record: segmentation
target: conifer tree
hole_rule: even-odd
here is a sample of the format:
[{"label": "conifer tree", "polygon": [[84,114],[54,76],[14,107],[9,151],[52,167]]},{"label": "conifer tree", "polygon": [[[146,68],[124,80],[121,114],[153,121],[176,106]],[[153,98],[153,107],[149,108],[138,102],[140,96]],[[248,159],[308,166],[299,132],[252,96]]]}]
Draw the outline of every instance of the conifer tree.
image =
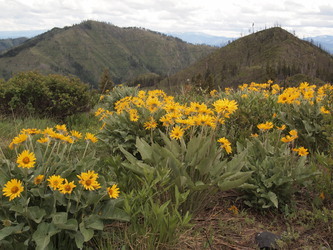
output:
[{"label": "conifer tree", "polygon": [[112,90],[115,84],[114,83],[111,78],[109,69],[104,69],[104,70],[100,78],[99,83],[99,90],[101,94],[105,93],[108,90]]}]

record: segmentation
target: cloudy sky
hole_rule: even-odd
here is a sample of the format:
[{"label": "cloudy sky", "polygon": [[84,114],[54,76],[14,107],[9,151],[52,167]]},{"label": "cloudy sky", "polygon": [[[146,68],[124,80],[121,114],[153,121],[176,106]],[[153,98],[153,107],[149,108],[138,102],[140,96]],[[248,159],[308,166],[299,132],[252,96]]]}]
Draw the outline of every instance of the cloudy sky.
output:
[{"label": "cloudy sky", "polygon": [[84,20],[92,20],[108,22],[121,27],[137,26],[160,32],[202,32],[214,35],[232,37],[237,37],[248,34],[251,29],[257,30],[278,25],[289,31],[293,31],[301,38],[310,36],[327,35],[333,35],[333,0],[277,0],[273,1],[267,0],[152,0],[0,0],[0,31],[35,30],[48,30],[54,27],[62,27],[77,24]]}]

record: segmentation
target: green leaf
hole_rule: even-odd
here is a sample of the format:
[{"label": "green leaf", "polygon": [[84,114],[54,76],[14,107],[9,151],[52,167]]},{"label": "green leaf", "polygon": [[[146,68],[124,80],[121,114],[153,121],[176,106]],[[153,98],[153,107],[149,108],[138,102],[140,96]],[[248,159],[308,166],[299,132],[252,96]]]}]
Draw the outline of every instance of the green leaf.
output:
[{"label": "green leaf", "polygon": [[59,212],[52,215],[52,221],[55,225],[62,224],[66,224],[68,216],[69,215],[65,212]]},{"label": "green leaf", "polygon": [[247,179],[251,176],[252,172],[239,172],[237,173],[232,175],[227,178],[223,179],[217,183],[221,191],[224,191],[239,187],[246,182]]},{"label": "green leaf", "polygon": [[269,191],[267,195],[269,199],[272,203],[273,203],[276,208],[278,208],[278,199],[276,194],[270,191],[270,193]]},{"label": "green leaf", "polygon": [[35,249],[40,250],[45,249],[49,245],[51,237],[59,232],[60,232],[60,230],[56,228],[54,224],[50,223],[43,222],[38,225],[37,230],[33,233],[32,238],[35,242],[37,246],[37,248]]},{"label": "green leaf", "polygon": [[150,145],[146,142],[145,141],[138,138],[136,140],[136,146],[141,155],[143,160],[150,160],[152,157],[152,151]]},{"label": "green leaf", "polygon": [[78,223],[76,219],[72,218],[73,219],[68,219],[65,224],[56,224],[57,228],[62,229],[77,231],[78,227]]},{"label": "green leaf", "polygon": [[91,215],[85,220],[85,224],[86,228],[89,228],[99,230],[103,230],[104,228],[104,224],[102,220],[101,221],[100,216],[96,215]]},{"label": "green leaf", "polygon": [[130,219],[129,215],[122,209],[117,207],[116,206],[119,201],[113,199],[113,200],[108,201],[102,208],[99,212],[98,215],[99,213],[100,218],[105,219],[123,221],[129,221]]},{"label": "green leaf", "polygon": [[75,234],[75,240],[76,246],[80,249],[82,249],[83,248],[84,240],[83,234],[79,231]]},{"label": "green leaf", "polygon": [[24,210],[23,205],[13,205],[15,206],[11,206],[9,210],[12,211],[19,213],[21,213],[22,214]]},{"label": "green leaf", "polygon": [[40,223],[45,215],[46,215],[46,211],[43,209],[37,206],[32,206],[34,207],[28,207],[28,217],[37,223]]},{"label": "green leaf", "polygon": [[84,224],[84,221],[80,223],[79,228],[81,233],[82,233],[84,240],[84,242],[86,242],[90,240],[93,236],[94,234],[94,230],[92,229],[87,229]]},{"label": "green leaf", "polygon": [[14,234],[20,232],[24,225],[24,223],[21,223],[15,226],[11,226],[2,228],[0,231],[0,241],[4,239],[6,237],[12,234]]}]

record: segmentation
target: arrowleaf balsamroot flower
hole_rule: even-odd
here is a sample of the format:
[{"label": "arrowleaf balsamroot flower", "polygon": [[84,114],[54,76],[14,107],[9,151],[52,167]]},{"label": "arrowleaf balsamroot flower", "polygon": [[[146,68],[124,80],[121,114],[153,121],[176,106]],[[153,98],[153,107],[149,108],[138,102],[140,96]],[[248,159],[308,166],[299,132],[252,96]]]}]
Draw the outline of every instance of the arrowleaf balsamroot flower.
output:
[{"label": "arrowleaf balsamroot flower", "polygon": [[113,184],[115,185],[112,185],[112,187],[108,187],[107,190],[108,193],[110,198],[112,198],[117,199],[119,196],[119,192],[120,194],[119,187],[118,189],[117,184]]},{"label": "arrowleaf balsamroot flower", "polygon": [[281,130],[285,130],[286,129],[286,125],[285,124],[281,125],[280,127],[278,126],[276,126],[277,129],[283,131]]},{"label": "arrowleaf balsamroot flower", "polygon": [[273,124],[272,122],[265,122],[267,123],[262,123],[257,125],[258,129],[263,130],[267,130],[272,129],[274,125]]},{"label": "arrowleaf balsamroot flower", "polygon": [[75,130],[71,130],[70,132],[72,137],[74,137],[72,138],[76,140],[77,139],[81,139],[82,138],[82,134],[79,132]]},{"label": "arrowleaf balsamroot flower", "polygon": [[287,143],[292,141],[296,139],[297,137],[298,139],[298,134],[296,130],[292,130],[288,133],[290,134],[285,136],[286,137],[281,138],[281,141]]},{"label": "arrowleaf balsamroot flower", "polygon": [[97,180],[98,176],[98,173],[96,173],[93,171],[89,171],[87,172],[83,172],[79,175],[76,176],[80,179],[79,183],[83,185],[83,187],[87,190],[95,190],[101,188],[101,187]]},{"label": "arrowleaf balsamroot flower", "polygon": [[221,148],[224,148],[226,150],[227,154],[230,154],[232,151],[231,144],[228,139],[227,139],[224,137],[221,138],[217,141],[221,143]]},{"label": "arrowleaf balsamroot flower", "polygon": [[8,181],[5,185],[3,189],[3,195],[9,197],[9,201],[10,201],[19,196],[20,196],[21,192],[23,192],[24,188],[21,181],[16,179],[11,179],[13,180]]},{"label": "arrowleaf balsamroot flower", "polygon": [[20,134],[13,139],[9,146],[10,149],[13,149],[15,145],[19,145],[20,144],[28,139],[28,135],[24,133],[25,134]]},{"label": "arrowleaf balsamroot flower", "polygon": [[144,123],[144,128],[147,130],[151,129],[155,129],[156,128],[158,124],[157,123],[153,117],[151,117],[148,119],[150,120]]},{"label": "arrowleaf balsamroot flower", "polygon": [[50,141],[50,138],[48,137],[43,137],[39,139],[38,138],[37,142],[42,143],[46,143]]},{"label": "arrowleaf balsamroot flower", "polygon": [[229,118],[230,114],[234,113],[238,108],[238,105],[236,101],[234,100],[222,99],[220,99],[216,101],[212,104],[214,106],[215,110],[218,114],[222,114],[224,117]]},{"label": "arrowleaf balsamroot flower", "polygon": [[85,140],[90,141],[93,143],[96,143],[98,140],[95,136],[94,134],[90,133],[86,133]]},{"label": "arrowleaf balsamroot flower", "polygon": [[73,189],[77,186],[74,183],[74,181],[68,182],[67,178],[66,180],[65,178],[65,182],[59,186],[59,189],[60,193],[66,194],[67,192],[68,194],[72,193]]},{"label": "arrowleaf balsamroot flower", "polygon": [[18,167],[26,168],[30,168],[34,167],[36,160],[34,152],[29,152],[28,150],[24,150],[18,157],[17,159]]},{"label": "arrowleaf balsamroot flower", "polygon": [[34,184],[37,185],[38,185],[44,180],[45,176],[43,175],[39,175],[35,177],[34,180]]},{"label": "arrowleaf balsamroot flower", "polygon": [[63,178],[59,175],[54,175],[50,176],[47,180],[49,182],[49,186],[54,190],[58,189],[60,187],[64,180],[64,178]]},{"label": "arrowleaf balsamroot flower", "polygon": [[298,152],[298,155],[301,156],[305,156],[309,154],[308,149],[304,148],[305,147],[300,147],[298,148],[294,148],[293,151]]},{"label": "arrowleaf balsamroot flower", "polygon": [[320,107],[320,112],[323,114],[329,114],[332,113],[323,106]]},{"label": "arrowleaf balsamroot flower", "polygon": [[170,133],[170,137],[173,139],[179,140],[182,137],[184,133],[184,129],[177,125],[177,126],[174,127]]},{"label": "arrowleaf balsamroot flower", "polygon": [[61,125],[56,125],[55,128],[61,133],[66,134],[67,133],[67,129],[65,124]]}]

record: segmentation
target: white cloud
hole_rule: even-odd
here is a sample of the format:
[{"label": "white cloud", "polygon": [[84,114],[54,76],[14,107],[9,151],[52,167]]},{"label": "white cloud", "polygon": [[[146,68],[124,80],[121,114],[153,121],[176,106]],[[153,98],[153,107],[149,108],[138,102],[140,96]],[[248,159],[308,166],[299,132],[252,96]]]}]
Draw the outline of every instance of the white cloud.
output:
[{"label": "white cloud", "polygon": [[255,23],[255,29],[262,29],[278,23],[284,28],[295,30],[297,34],[305,36],[313,35],[333,34],[333,0],[281,0],[277,1],[255,0],[222,1],[218,0],[102,0],[13,0],[9,1],[0,0],[1,15],[0,20],[0,31],[11,30],[37,30],[68,26],[89,19],[109,22],[121,27],[135,26],[142,27],[162,32],[184,32],[189,31],[209,33],[213,35],[230,36],[238,36],[252,28],[252,23]]}]

